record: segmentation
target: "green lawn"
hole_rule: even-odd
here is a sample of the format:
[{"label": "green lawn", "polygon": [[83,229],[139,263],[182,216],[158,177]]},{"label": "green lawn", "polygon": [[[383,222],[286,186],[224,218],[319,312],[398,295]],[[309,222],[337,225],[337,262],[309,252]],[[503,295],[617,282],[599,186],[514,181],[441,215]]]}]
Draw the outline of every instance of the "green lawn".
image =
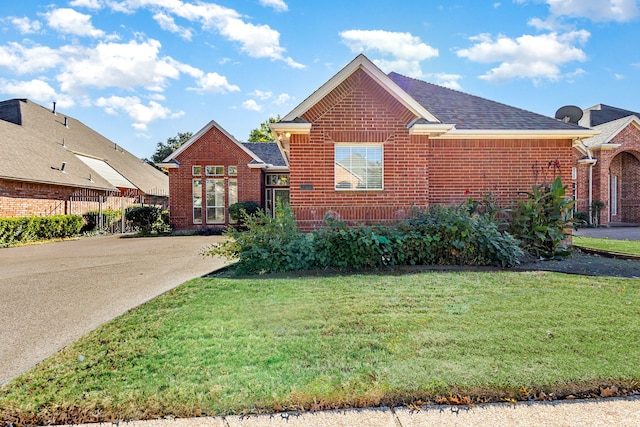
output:
[{"label": "green lawn", "polygon": [[554,397],[600,390],[615,385],[621,390],[640,387],[640,280],[587,277],[538,272],[442,273],[429,272],[416,274],[357,275],[320,277],[237,279],[197,278],[107,324],[0,389],[0,420],[40,424],[55,417],[59,421],[98,421],[262,412],[297,409],[316,409],[451,401],[457,397],[483,401]]},{"label": "green lawn", "polygon": [[636,255],[640,255],[640,241],[620,240],[616,240],[605,238],[594,238],[578,236],[573,236],[573,244],[577,246],[615,252]]}]

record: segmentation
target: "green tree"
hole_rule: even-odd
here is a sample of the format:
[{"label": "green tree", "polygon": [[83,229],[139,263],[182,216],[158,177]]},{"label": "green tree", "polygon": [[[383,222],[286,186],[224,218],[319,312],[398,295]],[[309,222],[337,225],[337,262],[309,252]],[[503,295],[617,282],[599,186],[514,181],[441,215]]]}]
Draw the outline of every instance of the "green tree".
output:
[{"label": "green tree", "polygon": [[186,132],[182,133],[180,132],[174,137],[170,137],[164,142],[161,141],[157,143],[156,150],[149,160],[148,158],[142,159],[158,169],[155,165],[155,163],[160,163],[168,156],[178,148],[186,142],[193,136],[193,132]]},{"label": "green tree", "polygon": [[248,142],[274,142],[275,140],[274,136],[271,131],[269,124],[278,122],[282,118],[278,114],[276,118],[271,117],[266,121],[261,123],[259,128],[256,128],[252,130],[248,139]]}]

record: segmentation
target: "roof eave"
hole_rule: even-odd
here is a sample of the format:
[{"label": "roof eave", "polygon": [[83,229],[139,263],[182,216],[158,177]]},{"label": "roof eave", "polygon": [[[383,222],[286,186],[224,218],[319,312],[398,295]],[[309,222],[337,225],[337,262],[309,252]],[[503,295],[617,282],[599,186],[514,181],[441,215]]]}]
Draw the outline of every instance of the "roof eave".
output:
[{"label": "roof eave", "polygon": [[577,141],[597,135],[600,132],[589,129],[581,130],[518,130],[508,129],[504,130],[500,129],[465,129],[463,130],[453,129],[435,138],[444,139],[533,139],[572,139]]},{"label": "roof eave", "polygon": [[439,120],[424,107],[395,83],[389,77],[364,55],[360,54],[353,60],[306,99],[283,118],[283,121],[290,121],[301,116],[343,82],[357,70],[361,69],[374,80],[383,87],[387,89],[389,93],[401,103],[415,115],[431,122],[439,122]]},{"label": "roof eave", "polygon": [[437,137],[447,133],[455,129],[455,124],[430,123],[428,124],[417,124],[417,123],[409,126],[409,135],[428,135],[431,137]]}]

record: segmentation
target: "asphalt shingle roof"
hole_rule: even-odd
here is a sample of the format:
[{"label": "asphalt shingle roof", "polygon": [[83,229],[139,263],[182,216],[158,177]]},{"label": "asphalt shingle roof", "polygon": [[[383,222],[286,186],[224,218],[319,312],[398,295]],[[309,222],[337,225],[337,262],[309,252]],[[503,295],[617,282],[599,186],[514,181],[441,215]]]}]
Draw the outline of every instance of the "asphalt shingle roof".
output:
[{"label": "asphalt shingle roof", "polygon": [[[110,183],[77,157],[76,153],[102,160],[146,194],[153,195],[168,195],[168,177],[76,119],[64,115],[25,99],[15,99],[0,102],[0,178],[47,183],[85,188],[102,189],[115,189]],[[64,171],[60,171],[63,161],[65,164]]]},{"label": "asphalt shingle roof", "polygon": [[463,130],[573,130],[584,129],[577,125],[563,122],[556,119],[486,99],[408,77],[393,72],[388,74],[389,78],[443,123],[448,124],[455,124],[456,129]]},{"label": "asphalt shingle roof", "polygon": [[640,113],[603,104],[599,104],[584,110],[584,116],[582,120],[580,120],[580,124],[584,126],[594,127],[609,122],[633,115],[640,117]]},{"label": "asphalt shingle roof", "polygon": [[242,142],[242,145],[251,151],[264,162],[273,166],[286,167],[287,165],[277,144],[275,143],[256,143]]}]

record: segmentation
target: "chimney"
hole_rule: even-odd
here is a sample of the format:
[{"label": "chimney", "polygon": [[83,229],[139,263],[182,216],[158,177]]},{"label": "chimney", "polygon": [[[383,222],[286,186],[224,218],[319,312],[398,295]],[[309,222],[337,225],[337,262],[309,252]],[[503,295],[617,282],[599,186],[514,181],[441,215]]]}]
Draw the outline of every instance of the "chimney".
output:
[{"label": "chimney", "polygon": [[53,101],[53,108],[52,112],[55,116],[56,114],[56,101]]}]

